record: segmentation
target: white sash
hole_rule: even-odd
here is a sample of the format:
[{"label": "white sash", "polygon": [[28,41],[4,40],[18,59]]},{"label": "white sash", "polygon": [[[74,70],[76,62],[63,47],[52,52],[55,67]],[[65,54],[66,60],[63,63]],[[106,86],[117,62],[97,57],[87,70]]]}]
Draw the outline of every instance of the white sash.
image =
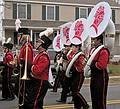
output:
[{"label": "white sash", "polygon": [[90,67],[91,63],[96,55],[104,46],[105,45],[102,45],[98,47],[92,54],[88,60],[84,68],[84,76],[86,77],[90,77],[91,75],[91,71]]},{"label": "white sash", "polygon": [[68,65],[67,70],[66,68],[66,73],[65,73],[67,77],[71,77],[70,74],[70,70],[73,64],[79,56],[80,55],[84,53],[82,52],[80,52],[76,54],[72,59]]}]

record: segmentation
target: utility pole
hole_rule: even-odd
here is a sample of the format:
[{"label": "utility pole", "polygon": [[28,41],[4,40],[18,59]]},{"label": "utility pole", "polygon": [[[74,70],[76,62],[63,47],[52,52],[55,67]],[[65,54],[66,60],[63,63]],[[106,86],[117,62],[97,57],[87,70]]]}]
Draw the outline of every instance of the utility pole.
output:
[{"label": "utility pole", "polygon": [[2,41],[2,45],[5,41],[5,36],[3,27],[2,22],[3,24],[4,14],[4,0],[0,0],[0,40]]}]

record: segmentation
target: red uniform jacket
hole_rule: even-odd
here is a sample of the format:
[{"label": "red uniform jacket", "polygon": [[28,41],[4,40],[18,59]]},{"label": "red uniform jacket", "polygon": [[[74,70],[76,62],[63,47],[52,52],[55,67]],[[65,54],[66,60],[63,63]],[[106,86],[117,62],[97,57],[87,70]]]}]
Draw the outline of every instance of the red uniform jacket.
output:
[{"label": "red uniform jacket", "polygon": [[75,53],[74,51],[73,53],[72,49],[69,53],[68,51],[69,54],[67,54],[67,60],[70,61],[73,57]]},{"label": "red uniform jacket", "polygon": [[85,59],[86,61],[85,55],[81,54],[74,63],[75,64],[73,64],[77,71],[81,73],[83,73],[85,64],[86,63]]},{"label": "red uniform jacket", "polygon": [[93,62],[96,62],[95,65],[98,69],[102,70],[107,68],[107,64],[109,63],[109,54],[110,56],[109,51],[107,48],[102,48],[96,55],[93,60]]},{"label": "red uniform jacket", "polygon": [[[79,55],[79,56],[73,64],[73,65],[77,71],[83,73],[83,71],[85,64],[86,59],[84,54],[83,54]],[[67,57],[67,58],[70,62],[73,57],[74,57],[75,53],[71,51],[71,52]]]},{"label": "red uniform jacket", "polygon": [[48,80],[49,68],[50,64],[50,60],[47,52],[42,52],[37,55],[36,56],[33,61],[32,72],[33,77],[37,78],[38,79],[44,80]]},{"label": "red uniform jacket", "polygon": [[[31,64],[32,63],[34,55],[33,48],[31,44],[30,43],[29,41],[28,44],[28,60]],[[23,45],[20,50],[20,53],[18,62],[20,62],[20,58],[21,59],[25,60],[26,56],[26,43],[24,44]]]},{"label": "red uniform jacket", "polygon": [[12,73],[13,69],[13,68],[11,64],[10,63],[12,60],[13,62],[13,55],[12,51],[8,52],[7,52],[4,59],[3,64],[7,65],[8,70],[7,68],[7,70],[10,75],[12,75],[13,71]]}]

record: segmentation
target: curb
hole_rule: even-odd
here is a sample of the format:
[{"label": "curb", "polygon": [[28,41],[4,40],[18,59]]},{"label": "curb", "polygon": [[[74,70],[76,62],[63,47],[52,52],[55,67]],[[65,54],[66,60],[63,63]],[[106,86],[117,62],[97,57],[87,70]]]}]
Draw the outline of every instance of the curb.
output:
[{"label": "curb", "polygon": [[[120,78],[120,76],[109,76],[109,79],[113,79]],[[90,77],[88,78],[84,78],[86,79],[90,79]]]},{"label": "curb", "polygon": [[[120,85],[119,79],[120,81],[120,76],[109,76],[109,83],[107,84],[112,85]],[[85,78],[86,81],[88,81],[84,83],[84,86],[89,86],[90,84],[90,78]],[[115,82],[112,82],[113,81]]]}]

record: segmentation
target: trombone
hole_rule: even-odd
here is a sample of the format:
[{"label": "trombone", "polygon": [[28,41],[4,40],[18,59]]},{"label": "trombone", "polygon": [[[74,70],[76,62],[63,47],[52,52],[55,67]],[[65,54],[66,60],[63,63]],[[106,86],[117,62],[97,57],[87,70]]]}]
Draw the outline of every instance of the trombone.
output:
[{"label": "trombone", "polygon": [[[22,70],[21,69],[22,69],[22,65],[20,64],[20,75],[19,75],[19,93],[18,93],[18,99],[20,100],[18,102],[19,102],[19,105],[20,107],[24,105],[24,101],[25,101],[25,81],[30,79],[30,78],[29,79],[27,74],[27,62],[28,62],[28,35],[27,35],[27,43],[26,43],[26,59],[25,60],[24,74],[23,74],[23,77],[21,77],[22,76]],[[21,93],[21,88],[22,88],[22,93]],[[20,101],[22,99],[22,101]],[[20,95],[22,95],[20,96]],[[20,102],[22,102],[20,103]],[[22,85],[23,85],[23,86]],[[20,97],[21,97],[21,98]]]}]

